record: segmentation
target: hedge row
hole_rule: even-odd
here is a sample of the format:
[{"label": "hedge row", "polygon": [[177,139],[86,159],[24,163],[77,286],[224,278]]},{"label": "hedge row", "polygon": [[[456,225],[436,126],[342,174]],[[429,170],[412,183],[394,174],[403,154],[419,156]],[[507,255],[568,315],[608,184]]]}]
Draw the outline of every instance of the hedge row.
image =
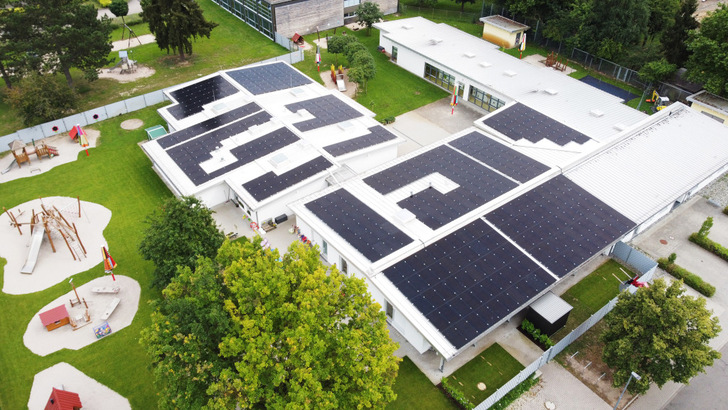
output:
[{"label": "hedge row", "polygon": [[454,386],[449,378],[446,377],[442,379],[442,385],[445,391],[464,409],[469,410],[475,407],[468,399],[463,392],[462,392]]},{"label": "hedge row", "polygon": [[702,236],[697,233],[694,233],[689,236],[689,240],[694,243],[709,251],[727,261],[728,261],[728,249],[724,247],[718,243],[710,239],[706,236]]},{"label": "hedge row", "polygon": [[533,339],[545,346],[550,347],[554,346],[554,344],[547,334],[541,333],[540,329],[536,328],[535,325],[526,319],[524,319],[520,327],[534,338]]},{"label": "hedge row", "polygon": [[508,407],[512,403],[518,399],[522,394],[528,391],[535,385],[539,382],[539,378],[529,377],[513,389],[497,402],[488,409],[491,410],[502,410]]},{"label": "hedge row", "polygon": [[667,258],[659,258],[657,262],[660,268],[668,272],[675,277],[683,280],[685,284],[686,284],[707,297],[713,296],[716,290],[714,286],[704,281],[700,277],[673,263],[671,263]]}]

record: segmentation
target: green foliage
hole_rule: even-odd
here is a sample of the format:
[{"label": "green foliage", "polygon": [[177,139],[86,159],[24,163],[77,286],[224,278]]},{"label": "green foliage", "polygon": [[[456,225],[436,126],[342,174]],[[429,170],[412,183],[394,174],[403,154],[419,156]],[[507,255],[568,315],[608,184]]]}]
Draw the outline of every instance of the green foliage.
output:
[{"label": "green foliage", "polygon": [[553,341],[549,338],[547,334],[543,334],[540,329],[536,328],[535,325],[526,319],[524,319],[521,325],[521,327],[524,331],[532,336],[536,341],[545,346],[550,347],[554,345]]},{"label": "green foliage", "polygon": [[[495,343],[476,356],[453,373],[448,377],[453,385],[458,389],[473,403],[480,403],[488,397],[496,390],[505,384],[521,371],[524,367],[500,345]],[[482,391],[476,385],[482,381],[486,385],[486,390]]]},{"label": "green foliage", "polygon": [[703,19],[699,29],[691,32],[687,44],[688,50],[692,53],[687,62],[688,76],[691,80],[703,83],[705,89],[712,93],[723,96],[728,95],[728,55],[728,6],[724,3],[719,5],[719,8]]},{"label": "green foliage", "polygon": [[728,206],[726,206],[722,211],[722,213],[728,215]]},{"label": "green foliage", "polygon": [[422,7],[433,8],[438,4],[438,0],[417,0],[415,4],[419,7]]},{"label": "green foliage", "polygon": [[698,233],[694,233],[689,236],[689,240],[694,243],[711,252],[717,256],[727,261],[728,261],[728,251],[725,247],[718,243],[712,240],[706,236],[702,236]]},{"label": "green foliage", "polygon": [[380,9],[378,4],[370,1],[365,1],[359,5],[356,12],[358,19],[358,24],[362,27],[366,27],[367,36],[369,36],[372,28],[373,24],[379,22],[383,18],[383,14]]},{"label": "green foliage", "polygon": [[675,277],[684,281],[684,283],[707,297],[711,297],[715,294],[716,288],[712,285],[706,282],[700,277],[674,263],[673,255],[676,259],[676,254],[672,253],[668,259],[663,258],[659,258],[657,262],[660,268],[666,271]]},{"label": "green foliage", "polygon": [[[108,6],[110,11],[114,16],[119,17],[124,17],[128,15],[129,10],[127,0],[115,0],[108,2],[110,3]],[[103,0],[108,1],[110,0]]]},{"label": "green foliage", "polygon": [[674,264],[676,260],[677,256],[676,253],[671,253],[668,258],[668,260],[667,258],[668,264]]},{"label": "green foliage", "polygon": [[708,216],[697,233],[697,236],[704,238],[708,236],[713,225],[713,218]]},{"label": "green foliage", "polygon": [[664,57],[662,59],[646,63],[639,72],[640,79],[641,79],[649,83],[656,84],[669,78],[677,70],[677,66],[668,62]]},{"label": "green foliage", "polygon": [[153,285],[161,289],[167,286],[177,273],[178,266],[190,268],[194,267],[198,257],[213,258],[216,254],[218,249],[224,240],[224,234],[216,228],[216,223],[212,216],[212,211],[205,207],[196,197],[183,197],[179,199],[171,198],[146,218],[145,222],[148,226],[144,233],[144,237],[139,246],[139,251],[144,259],[152,261],[155,265]]},{"label": "green foliage", "polygon": [[389,337],[385,315],[378,304],[373,302],[362,279],[347,276],[322,264],[317,249],[294,242],[282,258],[277,251],[263,250],[258,236],[254,241],[224,242],[215,260],[199,258],[195,270],[182,269],[165,290],[150,327],[143,331],[141,341],[150,353],[160,389],[160,406],[187,408],[257,408],[332,408],[382,407],[396,398],[392,389],[399,360],[393,353],[398,347]]},{"label": "green foliage", "polygon": [[510,404],[514,402],[539,382],[539,378],[529,377],[513,389],[497,402],[488,409],[491,410],[503,410],[507,408]]},{"label": "green foliage", "polygon": [[336,54],[336,64],[338,64],[338,54],[344,53],[348,44],[354,42],[358,42],[357,38],[353,36],[335,35],[328,38],[327,49],[329,53]]},{"label": "green foliage", "polygon": [[393,387],[397,399],[386,406],[386,410],[445,410],[458,408],[447,396],[442,390],[432,384],[425,374],[414,364],[410,358],[405,356],[399,366],[397,377]]},{"label": "green foliage", "polygon": [[472,4],[476,1],[474,0],[453,0],[456,4],[460,4],[461,6],[461,7],[460,11],[463,12],[464,10],[465,4],[468,3]]},{"label": "green foliage", "polygon": [[475,407],[468,399],[463,392],[459,390],[451,380],[447,376],[441,380],[443,388],[462,408],[467,409],[472,409]]},{"label": "green foliage", "polygon": [[103,7],[109,7],[112,2],[112,0],[98,0],[98,1],[102,8]]},{"label": "green foliage", "polygon": [[674,18],[674,23],[661,37],[661,41],[667,61],[681,68],[687,61],[689,56],[689,52],[686,45],[690,31],[698,28],[699,24],[694,16],[697,9],[698,2],[695,0],[680,0],[680,6]]},{"label": "green foliage", "polygon": [[365,45],[358,41],[349,41],[344,47],[344,54],[347,59],[350,63],[353,59],[354,54],[360,51],[368,51]]},{"label": "green foliage", "polygon": [[171,51],[179,55],[181,60],[185,60],[185,54],[192,54],[192,40],[202,36],[209,39],[212,31],[219,24],[205,20],[201,8],[195,0],[141,0],[142,18],[149,26],[150,31],[155,35],[157,44],[160,50]]},{"label": "green foliage", "polygon": [[14,109],[19,112],[25,125],[30,126],[40,122],[45,122],[64,117],[77,107],[77,95],[67,84],[61,81],[54,75],[42,75],[33,73],[22,80],[18,86],[7,91],[8,98]]},{"label": "green foliage", "polygon": [[658,279],[648,288],[640,288],[634,293],[622,292],[613,310],[604,319],[607,328],[602,334],[600,340],[605,343],[602,357],[605,363],[613,369],[614,387],[623,386],[633,371],[642,376],[641,380],[633,380],[628,387],[631,393],[645,393],[653,381],[659,388],[669,381],[685,383],[722,356],[707,344],[721,331],[717,320],[705,306],[705,298],[694,298],[684,294],[685,290],[680,281],[673,282],[669,287],[663,279]]}]

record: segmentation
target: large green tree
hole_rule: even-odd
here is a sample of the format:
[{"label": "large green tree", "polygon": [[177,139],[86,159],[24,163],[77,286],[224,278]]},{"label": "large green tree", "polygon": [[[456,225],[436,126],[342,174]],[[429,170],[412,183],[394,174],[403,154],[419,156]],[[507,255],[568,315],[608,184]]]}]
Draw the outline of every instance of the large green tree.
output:
[{"label": "large green tree", "polygon": [[688,49],[691,53],[687,63],[688,77],[695,81],[702,82],[706,90],[717,95],[728,96],[728,5],[720,4],[719,8],[704,18],[701,23],[699,30],[691,32],[687,45]]},{"label": "large green tree", "polygon": [[8,99],[12,106],[16,109],[25,125],[30,126],[64,117],[78,107],[78,97],[74,91],[57,76],[53,75],[41,75],[37,73],[30,73],[21,80],[17,87],[7,90]]},{"label": "large green tree", "polygon": [[380,9],[378,4],[370,1],[365,1],[359,5],[356,12],[358,19],[358,24],[363,27],[366,27],[366,31],[367,35],[370,35],[372,26],[383,18],[383,14]]},{"label": "large green tree", "polygon": [[641,380],[633,380],[628,389],[633,393],[645,393],[652,381],[661,387],[668,381],[685,383],[722,356],[707,344],[721,331],[717,320],[705,306],[705,299],[692,297],[684,294],[685,290],[681,281],[676,281],[669,285],[662,279],[658,279],[648,288],[640,288],[633,294],[623,291],[614,309],[604,318],[607,327],[600,339],[605,343],[602,360],[614,370],[614,387],[624,385],[633,371],[641,376]]},{"label": "large green tree", "polygon": [[281,408],[346,409],[366,407],[382,408],[395,398],[392,387],[400,360],[392,355],[397,346],[389,337],[384,314],[368,293],[363,280],[341,274],[336,268],[322,265],[317,248],[294,242],[285,255],[262,249],[259,236],[253,242],[246,239],[224,243],[215,259],[199,258],[194,270],[184,267],[163,292],[163,298],[156,302],[151,326],[142,331],[141,341],[150,354],[160,390],[160,408]]},{"label": "large green tree", "polygon": [[181,198],[171,198],[146,218],[147,228],[139,247],[140,253],[144,259],[152,261],[155,265],[153,284],[160,288],[164,288],[176,274],[178,266],[193,268],[198,257],[214,257],[224,240],[224,234],[217,228],[216,223],[212,216],[212,211],[203,205],[196,197],[183,197]]},{"label": "large green tree", "polygon": [[150,31],[155,35],[157,44],[160,49],[177,54],[184,60],[186,54],[192,54],[192,40],[203,36],[209,38],[212,30],[216,27],[216,23],[207,21],[204,17],[202,10],[195,0],[141,0],[142,11],[141,15],[143,21],[148,23]]},{"label": "large green tree", "polygon": [[680,0],[680,6],[675,16],[673,25],[662,36],[661,41],[667,61],[680,67],[685,64],[689,56],[689,52],[686,45],[690,31],[696,29],[699,25],[694,16],[697,9],[697,0]]}]

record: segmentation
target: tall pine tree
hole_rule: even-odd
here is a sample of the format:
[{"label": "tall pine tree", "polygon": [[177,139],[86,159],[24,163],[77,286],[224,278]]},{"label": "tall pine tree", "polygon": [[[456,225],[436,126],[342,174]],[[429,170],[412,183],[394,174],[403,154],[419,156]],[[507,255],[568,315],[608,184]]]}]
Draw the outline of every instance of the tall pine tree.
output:
[{"label": "tall pine tree", "polygon": [[141,0],[142,11],[141,15],[144,22],[148,23],[150,30],[155,36],[158,47],[162,50],[171,51],[179,55],[181,59],[185,60],[185,54],[192,54],[192,40],[203,36],[209,38],[212,30],[218,24],[205,20],[202,10],[195,0]]}]

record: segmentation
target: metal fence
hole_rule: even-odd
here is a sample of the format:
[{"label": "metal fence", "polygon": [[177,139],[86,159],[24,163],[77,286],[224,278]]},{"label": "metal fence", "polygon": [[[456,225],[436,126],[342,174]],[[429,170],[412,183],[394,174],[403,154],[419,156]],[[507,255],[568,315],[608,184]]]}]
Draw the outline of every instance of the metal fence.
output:
[{"label": "metal fence", "polygon": [[654,260],[638,250],[633,248],[622,241],[617,242],[612,252],[612,256],[619,260],[631,268],[640,272],[641,281],[646,281],[651,280],[654,273],[658,265]]}]

